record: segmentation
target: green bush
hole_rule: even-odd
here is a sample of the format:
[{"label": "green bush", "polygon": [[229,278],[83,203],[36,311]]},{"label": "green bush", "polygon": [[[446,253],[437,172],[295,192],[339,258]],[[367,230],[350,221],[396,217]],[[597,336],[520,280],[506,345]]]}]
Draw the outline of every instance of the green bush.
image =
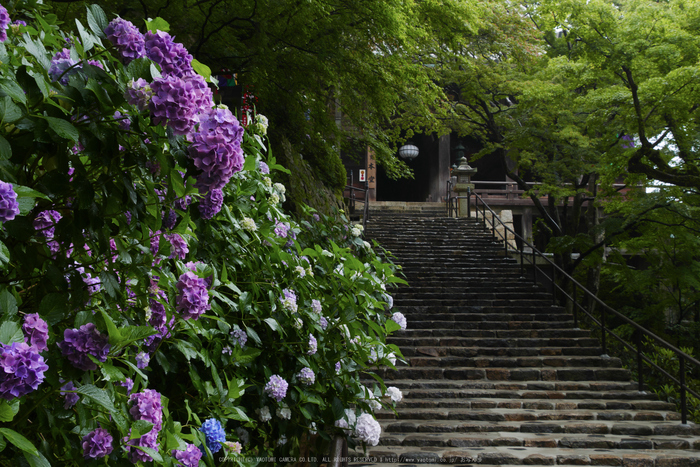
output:
[{"label": "green bush", "polygon": [[[18,199],[3,191],[0,200],[0,363],[6,371],[0,376],[0,465],[127,465],[148,462],[177,466],[184,450],[204,452],[201,463],[215,466],[223,455],[243,466],[249,456],[294,456],[301,452],[322,452],[334,435],[346,436],[353,443],[376,443],[375,436],[353,430],[356,417],[393,404],[380,377],[370,389],[361,384],[359,375],[372,376],[372,366],[390,365],[401,356],[397,347],[386,344],[385,335],[400,329],[391,316],[387,288],[399,282],[394,265],[381,259],[347,220],[318,216],[310,209],[297,221],[282,209],[286,188],[273,180],[287,170],[267,155],[263,124],[247,126],[240,142],[245,164],[223,186],[221,210],[206,208],[214,197],[201,164],[192,151],[193,141],[204,133],[204,109],[194,127],[185,133],[174,125],[186,101],[165,121],[156,121],[155,106],[141,109],[124,96],[140,78],[150,84],[170,78],[165,67],[145,57],[129,61],[104,35],[109,22],[100,7],[89,6],[85,23],[77,22],[75,34],[59,28],[56,17],[37,0],[17,0],[6,5],[10,18],[28,23],[7,27],[8,38],[0,44],[0,179]],[[148,23],[150,30],[167,29],[167,22],[159,18]],[[207,79],[207,68],[193,60],[193,68]],[[363,423],[379,428],[373,418],[362,417]],[[273,385],[275,374],[289,385]]]}]

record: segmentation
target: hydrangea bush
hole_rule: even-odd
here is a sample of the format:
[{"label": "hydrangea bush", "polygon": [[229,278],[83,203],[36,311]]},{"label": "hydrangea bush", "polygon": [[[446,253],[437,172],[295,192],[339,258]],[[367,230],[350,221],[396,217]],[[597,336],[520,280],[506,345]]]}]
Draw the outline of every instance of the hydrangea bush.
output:
[{"label": "hydrangea bush", "polygon": [[377,254],[341,214],[323,217],[309,208],[303,218],[293,218],[283,207],[285,188],[274,180],[283,169],[266,148],[267,119],[258,115],[245,129],[230,110],[215,103],[208,82],[210,72],[169,35],[163,19],[146,22],[147,32],[119,18],[110,21],[98,6],[90,6],[72,32],[61,28],[49,8],[33,0],[17,0],[0,6],[0,363],[0,465],[105,465],[216,465],[223,452],[228,461],[251,456],[293,456],[305,453],[323,454],[334,436],[346,436],[350,443],[376,444],[380,432],[373,411],[392,407],[402,396],[372,374],[372,367],[395,364],[399,349],[386,343],[386,335],[406,326],[392,314],[387,288],[401,281],[393,264]]}]

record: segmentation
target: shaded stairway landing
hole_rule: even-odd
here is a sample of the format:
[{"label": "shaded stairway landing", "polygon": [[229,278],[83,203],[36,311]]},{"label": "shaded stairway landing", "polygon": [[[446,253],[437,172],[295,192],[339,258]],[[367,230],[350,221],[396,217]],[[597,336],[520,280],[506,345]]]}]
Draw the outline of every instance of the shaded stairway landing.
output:
[{"label": "shaded stairway landing", "polygon": [[378,371],[388,385],[401,388],[404,398],[397,407],[398,416],[388,410],[376,413],[383,430],[380,444],[356,455],[369,458],[352,465],[568,465],[600,465],[642,467],[700,467],[700,427],[694,424],[682,425],[673,405],[659,400],[650,392],[641,392],[617,358],[603,357],[599,342],[586,330],[574,329],[572,317],[561,307],[551,305],[551,295],[521,277],[518,264],[503,255],[501,245],[473,220],[426,216],[426,212],[398,214],[386,211],[369,219],[366,236],[375,239],[395,255],[411,286],[400,288],[394,295],[395,309],[407,315],[408,329],[389,338],[389,342],[399,346],[408,364]]}]

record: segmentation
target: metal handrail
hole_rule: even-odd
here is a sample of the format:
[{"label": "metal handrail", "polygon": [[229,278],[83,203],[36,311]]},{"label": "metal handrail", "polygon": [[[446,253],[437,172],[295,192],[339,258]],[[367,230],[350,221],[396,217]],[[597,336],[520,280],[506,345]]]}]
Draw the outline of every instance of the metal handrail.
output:
[{"label": "metal handrail", "polygon": [[[512,233],[514,237],[522,242],[523,248],[520,252],[520,262],[521,274],[524,275],[524,246],[527,245],[532,251],[530,262],[533,268],[534,283],[537,283],[537,275],[538,271],[550,280],[552,284],[553,305],[557,303],[557,292],[571,302],[574,315],[574,326],[578,328],[578,312],[580,308],[601,330],[601,342],[604,356],[607,354],[607,334],[613,337],[626,348],[637,353],[638,390],[643,392],[643,367],[644,361],[665,376],[680,386],[681,412],[682,423],[687,425],[687,392],[700,400],[700,394],[686,385],[686,364],[700,371],[700,361],[689,355],[655,334],[631,320],[605,303],[542,253],[533,245],[505,224],[500,218],[477,193],[469,193],[467,197],[467,203],[471,203],[471,194],[475,197],[475,208],[477,222],[479,218],[479,201],[482,205],[482,216],[485,228],[487,221],[490,225],[492,234],[497,239],[496,232],[504,242],[506,255],[508,251],[508,232]],[[677,377],[671,374],[665,369],[660,367],[644,354],[642,336],[652,340],[675,353],[679,361],[679,373]],[[631,326],[637,331],[635,344],[631,344],[606,327],[606,314],[611,314]],[[579,288],[586,296],[600,305],[601,312],[599,318],[595,317],[579,303],[576,296]],[[552,277],[547,276],[545,272],[537,266],[536,256],[542,259],[552,267]],[[557,283],[557,274],[572,284],[572,296],[568,292]],[[497,220],[503,227],[503,233],[499,232],[496,228]],[[487,208],[491,215],[491,220],[486,215]]]},{"label": "metal handrail", "polygon": [[352,185],[346,185],[344,190],[350,190],[350,202],[353,209],[357,200],[355,195],[355,191],[359,191],[365,193],[362,202],[364,203],[363,210],[363,215],[362,224],[363,228],[366,228],[366,224],[369,217],[369,199],[368,195],[369,189],[368,187],[363,188],[359,188]]}]

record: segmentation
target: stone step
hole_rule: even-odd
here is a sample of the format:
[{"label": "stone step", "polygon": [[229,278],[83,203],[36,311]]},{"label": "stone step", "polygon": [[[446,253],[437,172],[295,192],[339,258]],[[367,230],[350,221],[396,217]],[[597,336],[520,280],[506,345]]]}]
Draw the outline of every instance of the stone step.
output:
[{"label": "stone step", "polygon": [[[570,398],[595,398],[620,399],[635,398],[656,400],[657,398],[651,393],[637,391],[638,383],[631,381],[517,381],[432,380],[395,379],[389,384],[403,390],[407,390],[415,394],[419,391],[451,391],[455,394],[461,394],[465,391],[473,396],[467,397],[482,397],[486,394],[491,394],[497,398],[553,399]],[[370,386],[376,381],[368,379],[365,384]]]},{"label": "stone step", "polygon": [[[538,346],[534,346],[530,348],[522,347],[466,347],[460,346],[456,347],[444,346],[399,346],[400,353],[406,358],[430,356],[435,357],[455,356],[462,357],[476,357],[480,356],[499,357],[551,357],[560,356],[567,357],[572,356],[589,357],[600,356],[602,353],[602,347],[585,347],[551,348]],[[393,340],[389,339],[388,343],[395,344]]]},{"label": "stone step", "polygon": [[439,305],[407,305],[402,307],[401,312],[408,317],[408,313],[414,313],[426,316],[443,313],[458,314],[487,313],[521,313],[549,315],[552,314],[560,314],[565,312],[564,307],[557,307],[549,305],[544,307],[537,305],[499,305],[494,306],[492,305],[487,307],[472,305],[445,306]]},{"label": "stone step", "polygon": [[418,329],[444,329],[448,324],[453,329],[485,329],[489,330],[498,329],[521,329],[519,330],[528,329],[569,329],[573,327],[573,320],[567,321],[553,321],[549,322],[545,321],[490,321],[442,320],[421,321],[415,320],[411,320],[411,327]]},{"label": "stone step", "polygon": [[[619,399],[615,400],[565,399],[515,399],[509,398],[503,399],[492,397],[482,393],[471,397],[465,395],[475,391],[467,391],[457,394],[451,394],[444,391],[403,391],[403,399],[397,406],[410,409],[421,408],[456,408],[482,410],[487,409],[554,410],[560,411],[583,410],[611,411],[616,410],[628,410],[640,413],[655,413],[654,411],[672,412],[676,410],[675,404],[656,400],[629,400]],[[657,417],[651,419],[662,419]],[[644,416],[640,416],[640,421]]]},{"label": "stone step", "polygon": [[477,447],[429,447],[395,446],[379,446],[368,449],[367,453],[356,452],[357,461],[351,464],[356,467],[365,466],[396,466],[406,467],[421,466],[425,467],[448,464],[469,466],[478,465],[482,466],[527,465],[561,465],[565,466],[582,465],[601,465],[631,467],[700,467],[700,457],[693,451],[678,449],[649,450],[639,449],[608,450],[604,449],[552,448],[501,446],[493,446],[488,449]]},{"label": "stone step", "polygon": [[637,437],[631,438],[627,435],[607,435],[580,433],[576,434],[558,433],[552,433],[545,436],[539,433],[528,433],[510,432],[506,434],[495,432],[479,433],[389,433],[382,441],[382,446],[451,447],[467,448],[472,447],[516,446],[542,448],[601,449],[700,450],[700,437],[685,435],[653,435],[647,438]]},{"label": "stone step", "polygon": [[419,322],[424,323],[429,322],[424,319],[429,317],[431,322],[467,322],[471,323],[478,322],[501,321],[514,322],[528,322],[534,324],[554,321],[571,323],[573,318],[572,314],[561,311],[556,313],[543,313],[539,314],[527,313],[512,313],[505,310],[501,313],[486,313],[480,312],[458,313],[435,313],[427,316],[423,313],[402,309],[402,314],[414,324]]},{"label": "stone step", "polygon": [[[401,409],[401,420],[420,420],[432,422],[438,420],[452,420],[498,422],[521,422],[578,420],[583,421],[631,421],[640,422],[663,421],[677,421],[681,419],[680,414],[674,411],[637,411],[621,409],[601,410],[574,409],[566,410],[546,410],[542,408],[534,407],[530,409],[480,409],[456,407],[441,408],[408,407],[404,405]],[[396,420],[397,415],[388,411],[379,411],[375,413],[377,420]]]},{"label": "stone step", "polygon": [[482,357],[448,356],[441,357],[423,356],[414,356],[409,359],[409,367],[414,368],[580,368],[587,367],[618,368],[622,367],[621,361],[617,358],[594,356],[540,356],[506,357],[494,356]]},{"label": "stone step", "polygon": [[409,328],[401,332],[401,336],[405,338],[416,337],[434,337],[497,338],[505,339],[512,338],[584,338],[590,336],[590,331],[581,329],[556,329],[534,330],[491,330],[483,329],[479,330],[461,329],[413,329]]},{"label": "stone step", "polygon": [[442,367],[399,367],[395,369],[385,368],[379,368],[374,372],[385,380],[408,379],[427,379],[466,380],[511,381],[629,381],[631,377],[630,370],[621,368],[590,367],[576,368],[509,368],[499,367],[485,368],[463,367]]},{"label": "stone step", "polygon": [[568,337],[564,338],[498,338],[477,336],[472,338],[430,336],[418,337],[407,337],[408,329],[387,338],[387,342],[402,347],[412,346],[417,347],[426,347],[430,348],[439,347],[476,348],[482,350],[495,349],[547,348],[554,353],[559,348],[578,348],[582,347],[591,348],[599,346],[599,341],[594,338],[586,337],[572,338]]}]

